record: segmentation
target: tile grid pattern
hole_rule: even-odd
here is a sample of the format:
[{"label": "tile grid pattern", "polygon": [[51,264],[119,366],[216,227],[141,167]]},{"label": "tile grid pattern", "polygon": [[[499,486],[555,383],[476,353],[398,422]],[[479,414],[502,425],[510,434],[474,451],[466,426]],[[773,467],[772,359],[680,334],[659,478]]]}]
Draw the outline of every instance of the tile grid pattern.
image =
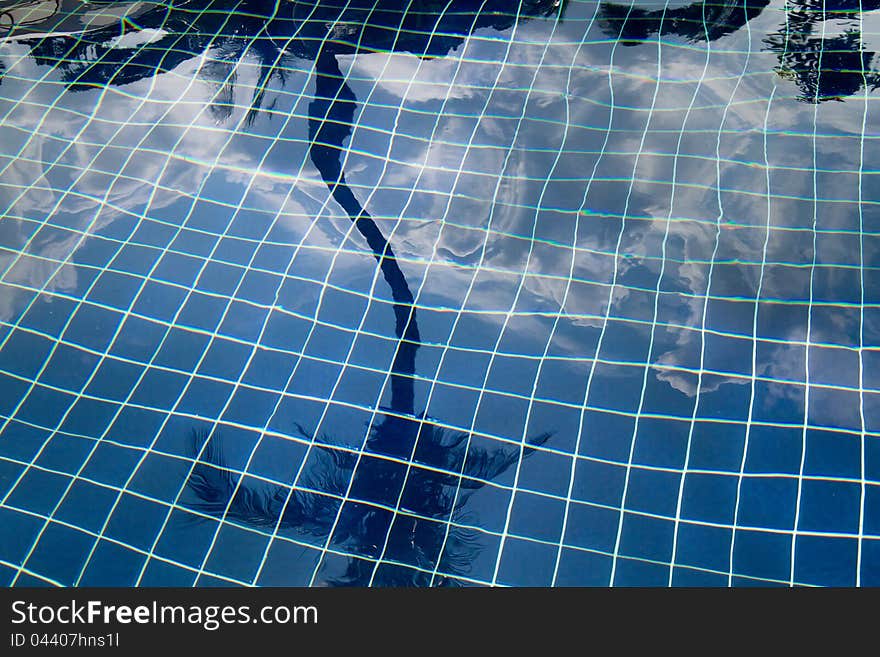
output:
[{"label": "tile grid pattern", "polygon": [[[315,583],[319,565],[329,555],[354,556],[330,544],[329,536],[319,544],[280,533],[278,526],[265,530],[225,518],[219,520],[183,504],[184,483],[202,454],[195,457],[165,445],[165,437],[180,426],[180,420],[204,423],[208,430],[233,427],[258,437],[240,466],[230,470],[240,479],[266,482],[290,491],[310,489],[300,479],[316,439],[291,434],[273,421],[285,398],[305,399],[323,406],[313,436],[321,434],[323,420],[334,406],[367,413],[372,423],[377,417],[375,405],[352,403],[335,395],[345,373],[356,368],[383,377],[387,386],[388,371],[355,363],[351,357],[359,338],[391,339],[367,328],[367,314],[374,303],[388,306],[376,270],[367,291],[348,290],[331,281],[336,260],[363,252],[351,246],[317,246],[306,243],[311,227],[296,245],[277,241],[272,230],[282,211],[272,214],[263,236],[243,239],[253,251],[246,263],[230,263],[217,254],[241,212],[259,210],[245,204],[252,185],[255,185],[271,150],[285,147],[281,133],[296,115],[289,114],[266,146],[263,160],[242,171],[251,178],[239,200],[225,208],[230,213],[225,228],[189,227],[190,213],[174,225],[151,215],[153,199],[161,190],[161,174],[156,180],[140,180],[126,169],[137,153],[143,152],[149,132],[129,151],[121,167],[103,172],[111,178],[101,198],[93,198],[76,188],[87,173],[101,172],[99,157],[115,149],[114,141],[127,125],[121,122],[103,144],[77,140],[97,122],[107,122],[105,106],[113,102],[111,86],[98,90],[92,115],[77,117],[82,123],[76,133],[52,160],[32,160],[22,154],[37,140],[55,138],[42,129],[53,113],[69,112],[60,85],[58,96],[49,106],[23,97],[7,107],[3,124],[16,125],[16,112],[35,108],[44,114],[17,154],[6,154],[0,178],[24,162],[38,165],[42,170],[40,182],[19,192],[4,210],[4,220],[14,221],[26,233],[16,236],[11,230],[2,237],[2,293],[24,300],[13,317],[3,318],[0,368],[6,400],[0,418],[0,461],[4,469],[0,523],[16,528],[24,543],[4,547],[1,563],[9,571],[9,583],[90,584],[90,568],[101,559],[111,559],[117,549],[130,555],[131,570],[120,577],[133,577],[129,583],[148,584],[156,563],[173,567],[185,583],[208,584],[211,580],[240,585],[271,584],[269,560],[277,544],[314,555],[315,565],[303,583]],[[859,344],[833,346],[855,353],[859,357],[858,384],[855,387],[811,381],[810,357],[814,349],[832,346],[811,335],[811,318],[816,307],[834,310],[839,304],[814,298],[813,275],[825,265],[817,260],[819,238],[835,231],[821,227],[818,159],[813,160],[812,260],[804,339],[785,340],[784,345],[804,348],[804,378],[787,381],[757,371],[758,342],[772,342],[759,334],[759,302],[784,302],[761,294],[772,231],[783,230],[771,224],[775,166],[768,155],[769,115],[778,93],[775,87],[766,99],[762,133],[767,219],[761,256],[746,264],[759,268],[751,335],[706,327],[710,301],[731,301],[724,292],[712,294],[712,275],[719,244],[717,234],[708,262],[705,294],[692,296],[703,307],[698,327],[689,327],[701,340],[699,367],[689,369],[652,360],[654,333],[670,325],[660,320],[661,285],[666,264],[674,261],[665,250],[670,224],[674,219],[670,200],[658,261],[660,274],[654,286],[632,288],[653,295],[653,313],[646,319],[614,318],[612,301],[619,287],[629,287],[618,280],[618,265],[624,262],[625,223],[629,221],[629,195],[626,197],[616,247],[601,252],[614,260],[614,274],[605,286],[609,300],[604,313],[584,314],[601,326],[595,358],[586,358],[589,372],[582,405],[538,396],[538,373],[528,393],[508,393],[529,408],[521,436],[497,435],[479,429],[476,410],[470,424],[447,424],[445,428],[465,431],[473,438],[522,447],[532,427],[528,421],[532,407],[539,403],[576,411],[581,419],[573,448],[557,447],[552,440],[536,451],[566,460],[564,493],[529,486],[520,477],[527,460],[518,461],[511,483],[485,481],[486,488],[506,497],[501,528],[449,517],[446,526],[470,529],[498,544],[493,566],[481,576],[441,573],[440,565],[425,572],[431,576],[452,575],[467,584],[517,584],[516,578],[505,574],[505,556],[513,543],[537,544],[552,553],[552,584],[578,583],[569,570],[564,577],[563,560],[595,557],[607,566],[607,583],[622,583],[616,579],[619,563],[659,566],[670,584],[684,571],[722,578],[727,583],[811,584],[799,578],[796,567],[804,537],[856,543],[854,584],[871,568],[863,550],[880,542],[878,531],[866,527],[868,496],[880,485],[866,470],[869,443],[876,441],[880,432],[868,430],[865,402],[879,391],[864,386],[864,354],[871,348],[865,338],[865,273],[874,271],[865,264],[864,243],[873,236],[863,230],[862,213],[870,201],[863,198],[862,181],[866,174],[864,146],[871,125],[867,90],[861,115],[858,199],[860,256],[852,266],[860,275]],[[699,415],[700,393],[704,376],[732,374],[706,367],[705,352],[709,335],[750,341],[751,372],[739,376],[749,387],[749,413],[745,422]],[[502,327],[491,349],[483,350],[490,361],[480,386],[440,380],[443,355],[434,375],[418,374],[418,381],[429,389],[444,385],[475,393],[478,407],[491,390],[488,379],[495,359],[506,354],[501,343],[509,320],[534,313],[551,320],[551,329],[542,351],[521,358],[535,362],[538,371],[547,363],[558,321],[574,314],[564,308],[574,278],[578,227],[566,246],[570,251],[569,277],[557,276],[566,286],[558,312],[522,311],[519,302],[534,247],[542,243],[536,231],[514,236],[528,243],[523,270],[504,272],[519,281],[510,307],[501,311]],[[858,486],[858,523],[855,531],[804,528],[800,516],[807,484]],[[794,521],[790,528],[750,525],[739,516],[745,480],[765,479],[797,486]],[[756,426],[801,432],[800,460],[796,472],[747,473],[750,435]],[[680,467],[636,463],[640,424],[646,418],[684,422],[689,427],[685,462]],[[690,466],[691,443],[697,423],[745,428],[738,471]],[[807,444],[812,432],[832,429],[838,435],[859,440],[859,473],[855,476],[810,474],[807,470]],[[685,516],[683,503],[689,476],[733,478],[736,482],[736,506],[731,522]],[[697,376],[697,391],[690,415],[664,415],[644,409],[649,374],[665,368]],[[740,535],[773,535],[789,542],[790,555],[787,575],[769,578],[736,569],[735,552]],[[591,383],[599,367],[640,367],[642,382],[637,407],[628,411],[608,407],[591,399]],[[754,419],[753,408],[761,384],[803,385],[805,415],[800,423]],[[582,452],[582,432],[590,433],[588,414],[613,416],[629,423],[632,435],[625,442],[624,459],[604,458]],[[515,531],[512,522],[516,503],[525,494],[560,505],[563,510],[557,539],[540,538]],[[726,568],[690,564],[676,550],[687,540],[678,534],[682,526],[716,530],[729,536],[729,558]],[[857,393],[860,401],[859,427],[830,427],[810,420],[810,391],[823,390]],[[627,506],[631,472],[671,475],[677,494],[672,514]],[[634,518],[674,526],[673,550],[667,559],[638,556],[624,549],[625,524]],[[211,566],[213,551],[229,525],[254,540],[260,556],[249,575],[235,576],[221,566]],[[517,90],[523,95],[518,122],[497,175],[482,255],[490,237],[504,232],[491,222],[495,212],[506,210],[505,202],[498,198],[547,51],[559,41],[551,29],[529,86]],[[625,472],[619,504],[573,497],[578,471],[583,463]],[[179,517],[211,527],[203,554],[193,562],[170,557],[162,539]],[[259,472],[255,459],[265,439],[290,441],[304,450],[295,476],[285,481]],[[52,532],[75,536],[87,546],[77,571],[53,578],[37,566],[44,550],[52,546]],[[625,322],[646,330],[650,336],[647,362],[629,362],[614,355],[602,356],[606,327],[610,331]],[[133,213],[134,225],[124,238],[99,236],[102,247],[109,249],[102,265],[77,262],[85,245],[96,238],[105,209]],[[340,368],[328,396],[306,396],[292,388],[300,362],[307,360],[336,364]],[[325,292],[342,291],[360,299],[366,304],[362,322],[352,329],[320,318]],[[582,541],[582,534],[567,533],[577,510],[614,515],[613,543],[603,549]],[[300,350],[268,346],[264,342],[272,318],[278,314],[308,322],[310,329]],[[245,381],[259,350],[290,359],[293,363],[286,381],[276,388]],[[197,379],[223,385],[226,399],[215,418],[185,410],[184,403],[189,387]],[[602,167],[616,107],[614,103],[616,42],[607,69],[611,102],[604,126],[606,137],[596,153],[591,177],[582,182],[586,187],[583,206],[573,214],[577,223],[591,220],[585,210],[598,171]],[[241,390],[273,395],[275,404],[265,419],[251,423],[229,419],[228,412]],[[319,299],[313,314],[291,311],[279,305],[283,284],[297,278],[320,286]],[[244,348],[248,355],[236,375],[204,374],[201,370],[216,342]],[[205,340],[200,356],[189,370],[167,362],[162,349],[182,330]],[[135,321],[146,322],[161,333],[150,356],[126,356],[118,340]],[[76,491],[108,496],[109,504],[104,519],[89,527],[68,518]],[[341,329],[351,340],[347,355],[339,361],[310,354],[310,337],[322,328]],[[137,376],[121,398],[88,391],[111,363],[137,369]],[[113,527],[142,504],[160,515],[153,534],[145,543],[127,540],[125,526]],[[154,461],[180,468],[178,489],[151,494],[140,489],[147,464]],[[127,442],[119,430],[124,414],[134,410],[160,418],[151,440]],[[692,80],[690,104],[683,110],[675,154],[672,156],[672,176],[666,183],[675,195],[676,165],[689,118],[708,70],[714,48],[705,47],[702,76]],[[185,323],[184,313],[193,297],[215,299],[222,307],[218,320],[210,330]],[[152,185],[152,192],[142,211],[123,209],[111,199],[117,181]],[[736,95],[742,75],[730,95],[716,132],[715,165],[719,183],[711,190],[718,196],[717,221],[704,222],[719,232],[724,222],[721,145],[727,110]],[[262,317],[254,338],[244,338],[221,330],[236,303]],[[80,228],[54,224],[60,208],[81,196],[95,204],[93,220]],[[96,466],[102,450],[126,451],[132,458],[130,470],[116,481],[106,481]],[[237,281],[229,293],[202,291],[201,276],[214,264],[232,264]],[[157,273],[170,256],[194,258],[198,267],[191,286],[162,278]],[[115,304],[95,299],[106,276],[117,275],[133,282],[134,292],[126,303]],[[26,195],[40,190],[55,192],[55,205],[41,219],[18,214],[17,206]],[[113,318],[101,345],[91,345],[77,334],[84,315],[90,312]],[[249,276],[256,273],[275,276],[275,298],[258,304],[241,293]],[[180,300],[170,317],[150,313],[149,304],[137,309],[144,292],[154,285]],[[298,275],[295,262],[301,253],[316,252],[331,259],[323,280]],[[184,378],[182,389],[165,403],[153,402],[142,392],[165,375]],[[78,432],[73,418],[90,408],[110,408],[102,431]],[[128,247],[143,248],[153,262],[143,274],[113,264]],[[53,373],[65,356],[85,359],[89,369],[79,382],[65,382]],[[177,126],[180,138],[162,154],[167,165],[188,157],[177,151],[188,131],[204,129],[196,113],[189,124]],[[258,256],[269,246],[293,247],[286,264],[275,268],[257,265]],[[655,106],[646,109],[641,141],[632,156],[630,193],[638,180],[639,160],[651,127]],[[206,254],[188,252],[183,246],[171,247],[188,230],[214,242]],[[39,253],[42,242],[59,230],[74,241],[66,254]],[[139,228],[147,223],[173,231],[163,247],[138,239]],[[55,328],[36,325],[38,311],[48,300],[66,313]],[[461,306],[454,311],[453,334],[480,273],[494,267],[480,259],[469,272],[471,278]],[[63,466],[50,456],[66,441],[85,446],[77,461]],[[437,249],[423,258],[402,256],[400,261],[414,270],[425,271],[423,284],[433,267]],[[57,283],[73,267],[89,282],[70,293]],[[658,37],[654,101],[664,80],[662,58],[670,44]],[[42,283],[36,284],[15,274],[26,264],[45,267]],[[66,189],[42,187],[50,184],[52,170],[68,171],[75,177]],[[208,201],[205,175],[202,186],[185,195],[191,210]],[[452,186],[456,188],[476,134],[476,127],[466,145]],[[820,105],[813,106],[813,157],[822,134],[817,120]],[[92,154],[87,162],[69,163],[77,145],[84,145]],[[198,164],[211,172],[223,170],[223,146],[214,160]],[[544,207],[548,176],[534,206],[526,208],[536,216]],[[50,68],[38,80],[27,80],[36,89],[58,84],[51,80]],[[568,147],[567,123],[556,151],[551,176],[564,149]],[[46,354],[34,367],[21,356],[23,349]],[[519,27],[502,34],[508,48],[519,38]],[[411,517],[419,515],[401,508],[401,499],[386,510]],[[487,119],[492,90],[481,109],[475,123]],[[364,445],[336,447],[360,458]],[[416,306],[426,312],[438,309],[417,295]],[[317,218],[333,211],[329,197],[323,200]],[[388,157],[398,132],[397,123],[389,131]],[[228,139],[236,132],[246,131],[243,112]],[[365,191],[366,204],[388,187]],[[140,108],[151,102],[150,88],[139,98]],[[469,351],[449,343],[440,346],[444,355],[450,350]],[[37,489],[55,494],[43,504]],[[373,563],[373,573],[384,560],[358,556]],[[15,64],[4,73],[11,81],[17,74]],[[467,48],[457,54],[459,68],[466,58]],[[290,183],[305,173],[305,160]],[[349,491],[335,497],[342,503],[349,499]],[[583,42],[575,49],[569,74]],[[166,116],[170,119],[174,103],[168,103]],[[295,92],[303,98],[308,93],[306,87]],[[425,466],[402,460],[409,468]],[[505,61],[494,80],[498,85]],[[563,91],[567,103],[572,90]]]}]

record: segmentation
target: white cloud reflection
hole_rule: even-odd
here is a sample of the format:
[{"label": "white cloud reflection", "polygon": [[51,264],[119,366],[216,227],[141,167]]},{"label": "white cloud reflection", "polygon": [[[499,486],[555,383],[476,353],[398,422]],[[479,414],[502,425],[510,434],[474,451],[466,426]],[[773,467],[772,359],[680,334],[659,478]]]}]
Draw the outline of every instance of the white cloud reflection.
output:
[{"label": "white cloud reflection", "polygon": [[[676,321],[685,327],[700,327],[711,259],[719,239],[711,294],[756,294],[768,212],[765,159],[770,165],[770,223],[775,253],[789,265],[810,266],[813,252],[798,249],[802,234],[787,229],[804,223],[791,215],[813,196],[812,179],[801,175],[816,151],[817,164],[836,171],[858,172],[860,152],[843,139],[812,139],[814,107],[797,101],[792,85],[772,72],[775,57],[757,52],[757,33],[746,76],[739,79],[749,36],[746,29],[712,43],[708,66],[703,48],[664,41],[658,103],[651,113],[657,43],[615,48],[596,28],[584,35],[584,22],[571,21],[549,38],[550,22],[525,22],[503,68],[494,62],[499,44],[478,33],[446,57],[425,60],[409,54],[370,53],[340,58],[359,102],[368,96],[377,105],[361,113],[346,164],[347,180],[382,227],[403,260],[455,266],[458,290],[481,268],[523,288],[516,310],[562,313],[561,323],[601,326],[615,263],[619,284],[612,297],[611,316],[653,319],[654,291],[665,247],[667,260],[661,285],[665,304],[679,308]],[[74,229],[95,233],[126,214],[161,215],[214,175],[227,203],[254,205],[278,217],[292,245],[303,239],[328,195],[307,157],[306,105],[295,94],[303,85],[310,94],[309,62],[303,62],[283,91],[273,82],[264,105],[275,107],[254,126],[266,136],[231,135],[252,96],[258,70],[247,56],[238,66],[232,115],[222,123],[206,109],[219,91],[209,80],[193,79],[203,62],[195,58],[160,76],[104,91],[62,92],[58,75],[28,59],[23,45],[9,43],[0,51],[8,70],[1,87],[0,113],[10,113],[1,130],[5,143],[23,145],[19,158],[6,169],[0,201],[13,215],[44,222],[56,204]],[[852,98],[818,107],[815,129],[821,134],[859,136],[864,102]],[[331,258],[351,226],[332,201],[306,239]],[[681,331],[675,345],[653,354],[653,363],[672,367],[699,352],[700,331]],[[376,265],[367,254],[337,264],[338,280],[362,280]],[[692,378],[665,368],[654,370],[659,379],[689,396],[696,395]],[[75,258],[76,234],[41,248],[41,255],[60,260]],[[482,309],[512,311],[509,286],[499,285],[495,297],[482,292]],[[41,287],[52,263],[35,263],[30,273],[17,270],[18,283]],[[816,221],[846,221],[855,206],[824,208]],[[423,294],[435,300],[448,295],[443,278],[429,276]],[[836,196],[832,175],[819,181],[819,198]],[[753,306],[743,303],[741,316],[729,322],[749,326]],[[541,353],[549,336],[537,330],[532,338],[535,353]],[[615,253],[621,213],[627,212],[619,253]],[[56,279],[53,289],[72,289],[76,281]],[[152,125],[142,148],[132,152],[145,127]],[[566,285],[572,257],[578,285]],[[581,346],[559,338],[573,358]],[[800,332],[800,315],[791,315],[791,334]],[[767,366],[766,375],[783,375],[783,365]],[[865,257],[875,259],[876,247],[865,242]],[[586,200],[582,196],[595,167],[595,177]],[[826,244],[847,237],[828,232]],[[759,20],[771,23],[776,15],[768,10]],[[602,148],[611,111],[612,130]],[[684,128],[678,159],[672,157]],[[719,196],[725,214],[719,228]],[[74,138],[54,168],[49,166]],[[52,83],[32,84],[44,74]],[[399,134],[386,133],[397,120]],[[696,90],[692,111],[681,125]],[[444,115],[430,116],[444,104]]]}]

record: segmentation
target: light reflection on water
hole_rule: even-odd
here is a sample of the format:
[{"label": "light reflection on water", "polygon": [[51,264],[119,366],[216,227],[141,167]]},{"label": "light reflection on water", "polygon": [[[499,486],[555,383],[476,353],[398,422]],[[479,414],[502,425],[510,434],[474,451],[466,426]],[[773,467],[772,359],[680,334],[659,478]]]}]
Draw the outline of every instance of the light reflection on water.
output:
[{"label": "light reflection on water", "polygon": [[[247,583],[743,584],[747,581],[844,585],[875,582],[873,487],[877,387],[872,371],[878,328],[875,304],[877,194],[872,101],[876,80],[872,5],[791,3],[625,5],[567,2],[561,15],[539,2],[524,2],[519,21],[464,2],[447,10],[416,2],[406,31],[382,30],[401,13],[331,6],[284,3],[270,19],[243,2],[231,15],[199,1],[177,6],[98,4],[61,19],[36,15],[0,46],[2,271],[0,368],[4,512],[23,537],[1,554],[12,581],[28,581],[28,572],[64,583],[209,583],[214,576]],[[335,79],[318,57],[323,42],[342,75],[323,105],[330,118],[324,142],[361,210],[347,211],[330,195],[334,180],[315,152],[316,78]],[[380,268],[354,218],[364,210],[394,252]],[[416,303],[418,336],[401,340],[408,316],[386,268],[394,265]],[[70,557],[54,553],[49,515],[79,527]],[[83,489],[106,503],[105,517],[90,525],[76,496]],[[215,480],[192,466],[192,456],[249,476]],[[121,492],[120,488],[203,511],[205,518]],[[184,484],[202,478],[215,507]]]}]

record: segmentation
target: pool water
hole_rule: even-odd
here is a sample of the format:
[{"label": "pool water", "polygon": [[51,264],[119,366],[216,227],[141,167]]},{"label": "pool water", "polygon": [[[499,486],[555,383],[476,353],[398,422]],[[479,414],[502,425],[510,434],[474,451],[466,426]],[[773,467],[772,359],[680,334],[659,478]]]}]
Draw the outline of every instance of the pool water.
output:
[{"label": "pool water", "polygon": [[327,586],[600,586],[879,585],[880,579],[880,249],[879,1],[873,0],[632,0],[406,0],[89,2],[32,0],[0,3],[0,584],[23,586]]}]

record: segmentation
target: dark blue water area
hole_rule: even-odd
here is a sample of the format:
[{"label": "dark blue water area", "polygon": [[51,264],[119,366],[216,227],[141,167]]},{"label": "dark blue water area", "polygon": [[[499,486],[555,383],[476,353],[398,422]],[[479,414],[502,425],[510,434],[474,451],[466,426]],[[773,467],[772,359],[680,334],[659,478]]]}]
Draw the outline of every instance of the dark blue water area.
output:
[{"label": "dark blue water area", "polygon": [[0,585],[57,586],[325,586],[848,586],[880,584],[880,224],[878,110],[880,15],[877,2],[834,0],[602,1],[411,0],[64,2],[0,2],[0,464]]}]

